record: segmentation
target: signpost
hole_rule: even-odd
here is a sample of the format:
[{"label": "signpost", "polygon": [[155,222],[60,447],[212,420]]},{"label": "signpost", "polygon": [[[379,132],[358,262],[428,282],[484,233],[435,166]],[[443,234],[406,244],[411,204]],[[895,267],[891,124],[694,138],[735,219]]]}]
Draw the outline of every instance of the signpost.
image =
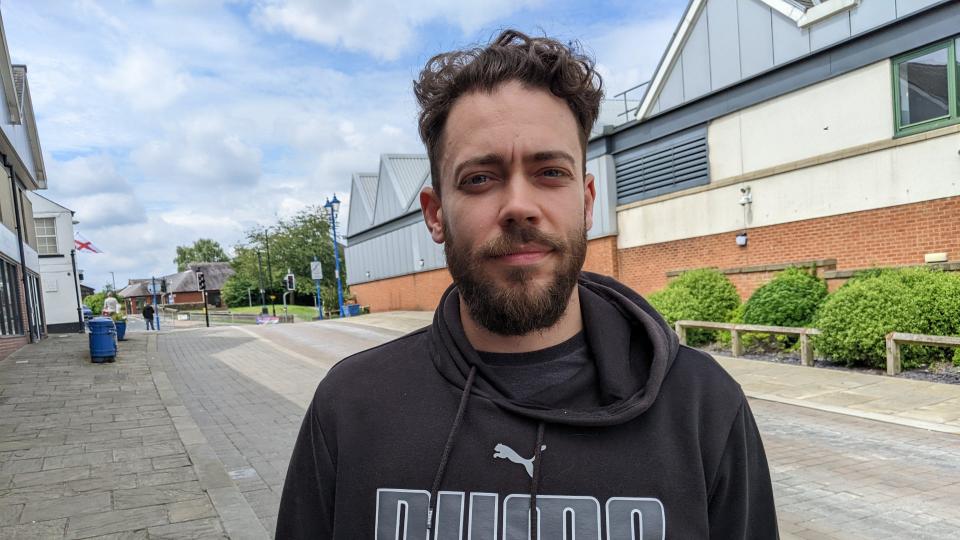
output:
[{"label": "signpost", "polygon": [[316,298],[318,313],[318,319],[323,321],[323,309],[320,285],[322,277],[322,265],[315,255],[311,264],[311,277],[314,281],[316,289]]}]

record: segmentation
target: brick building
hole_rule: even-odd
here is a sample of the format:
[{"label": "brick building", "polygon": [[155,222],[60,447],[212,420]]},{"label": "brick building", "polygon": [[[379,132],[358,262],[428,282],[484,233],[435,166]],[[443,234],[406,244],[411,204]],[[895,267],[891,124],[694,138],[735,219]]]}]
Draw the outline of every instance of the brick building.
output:
[{"label": "brick building", "polygon": [[[190,263],[185,271],[155,278],[156,286],[162,291],[157,296],[157,305],[184,306],[203,305],[203,293],[199,290],[197,273],[202,272],[205,279],[208,305],[212,307],[226,307],[220,292],[224,284],[234,272],[228,262],[215,262],[211,263]],[[153,303],[153,296],[148,285],[155,280],[150,278],[129,280],[128,285],[117,293],[124,300],[128,314],[136,314],[141,312],[144,305]]]},{"label": "brick building", "polygon": [[[587,159],[598,185],[597,212],[608,220],[592,233],[586,268],[613,275],[645,295],[661,288],[680,271],[706,266],[724,270],[745,298],[780,269],[794,264],[814,268],[834,289],[855,271],[872,267],[935,264],[947,270],[960,270],[960,46],[960,2],[936,0],[691,0],[652,80],[623,96],[622,124],[603,117],[588,145]],[[373,309],[432,309],[448,280],[440,259],[422,255],[436,252],[419,217],[415,182],[403,182],[382,159],[379,173],[354,176],[348,232],[347,263],[352,292]],[[381,205],[403,210],[382,212]],[[389,235],[407,226],[409,233]],[[375,264],[391,261],[384,271]]]},{"label": "brick building", "polygon": [[0,207],[0,360],[25,345],[45,337],[47,332],[41,285],[40,269],[32,204],[24,193],[47,188],[47,179],[34,114],[26,66],[12,64],[2,24],[0,20],[0,129]]}]

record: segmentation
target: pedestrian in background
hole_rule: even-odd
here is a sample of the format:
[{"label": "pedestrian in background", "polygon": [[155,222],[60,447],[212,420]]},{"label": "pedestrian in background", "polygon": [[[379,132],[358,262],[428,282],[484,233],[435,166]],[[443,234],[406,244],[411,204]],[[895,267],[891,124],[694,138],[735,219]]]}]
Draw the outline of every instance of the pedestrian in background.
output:
[{"label": "pedestrian in background", "polygon": [[146,330],[155,330],[154,325],[154,320],[155,310],[151,304],[146,304],[142,311],[142,312],[146,325]]},{"label": "pedestrian in background", "polygon": [[102,311],[102,315],[108,317],[112,318],[115,313],[119,312],[119,303],[116,298],[115,293],[111,292],[104,301]]}]

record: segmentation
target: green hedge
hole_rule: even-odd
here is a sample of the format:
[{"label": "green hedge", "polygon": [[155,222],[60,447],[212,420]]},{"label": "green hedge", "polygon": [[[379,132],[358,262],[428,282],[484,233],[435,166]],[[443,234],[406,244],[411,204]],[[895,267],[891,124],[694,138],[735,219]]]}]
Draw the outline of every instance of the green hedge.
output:
[{"label": "green hedge", "polygon": [[[724,322],[729,321],[733,313],[740,304],[740,298],[734,286],[725,275],[715,269],[699,269],[686,272],[669,283],[666,288],[650,295],[648,300],[672,326],[678,320],[694,320]],[[691,329],[687,331],[688,344],[693,345],[700,345],[714,341],[716,337],[716,331]]]},{"label": "green hedge", "polygon": [[756,290],[744,305],[742,322],[749,324],[796,327],[810,326],[818,309],[828,295],[827,283],[808,272],[798,268],[788,268],[775,276],[772,280]]},{"label": "green hedge", "polygon": [[[893,331],[934,335],[960,335],[960,275],[920,268],[876,270],[858,275],[828,297],[812,322],[824,333],[815,338],[815,345],[820,353],[836,362],[852,365],[863,365],[883,369],[886,360],[885,335]],[[950,349],[906,345],[903,349],[903,368],[917,367],[927,363],[954,357]]]}]

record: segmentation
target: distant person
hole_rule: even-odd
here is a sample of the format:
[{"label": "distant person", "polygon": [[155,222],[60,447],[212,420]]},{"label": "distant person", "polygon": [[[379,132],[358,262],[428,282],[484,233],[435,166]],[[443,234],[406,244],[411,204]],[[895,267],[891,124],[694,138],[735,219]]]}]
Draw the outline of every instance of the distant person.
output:
[{"label": "distant person", "polygon": [[586,145],[602,99],[601,83],[592,60],[563,43],[507,30],[486,46],[437,55],[428,61],[414,87],[420,106],[420,132],[430,160],[432,184],[420,193],[421,210],[433,241],[443,244],[453,285],[442,295],[431,326],[340,361],[320,383],[306,413],[290,462],[280,504],[276,533],[277,539],[524,539],[600,538],[772,540],[779,536],[769,469],[756,423],[740,386],[707,354],[682,345],[669,325],[638,293],[609,277],[582,271],[597,188],[586,168]]},{"label": "distant person", "polygon": [[155,330],[154,325],[154,320],[155,310],[151,304],[146,304],[142,311],[142,315],[144,318],[146,325],[146,330]]},{"label": "distant person", "polygon": [[110,292],[104,301],[102,311],[102,315],[108,317],[113,317],[114,314],[120,312],[119,303],[114,293]]}]

